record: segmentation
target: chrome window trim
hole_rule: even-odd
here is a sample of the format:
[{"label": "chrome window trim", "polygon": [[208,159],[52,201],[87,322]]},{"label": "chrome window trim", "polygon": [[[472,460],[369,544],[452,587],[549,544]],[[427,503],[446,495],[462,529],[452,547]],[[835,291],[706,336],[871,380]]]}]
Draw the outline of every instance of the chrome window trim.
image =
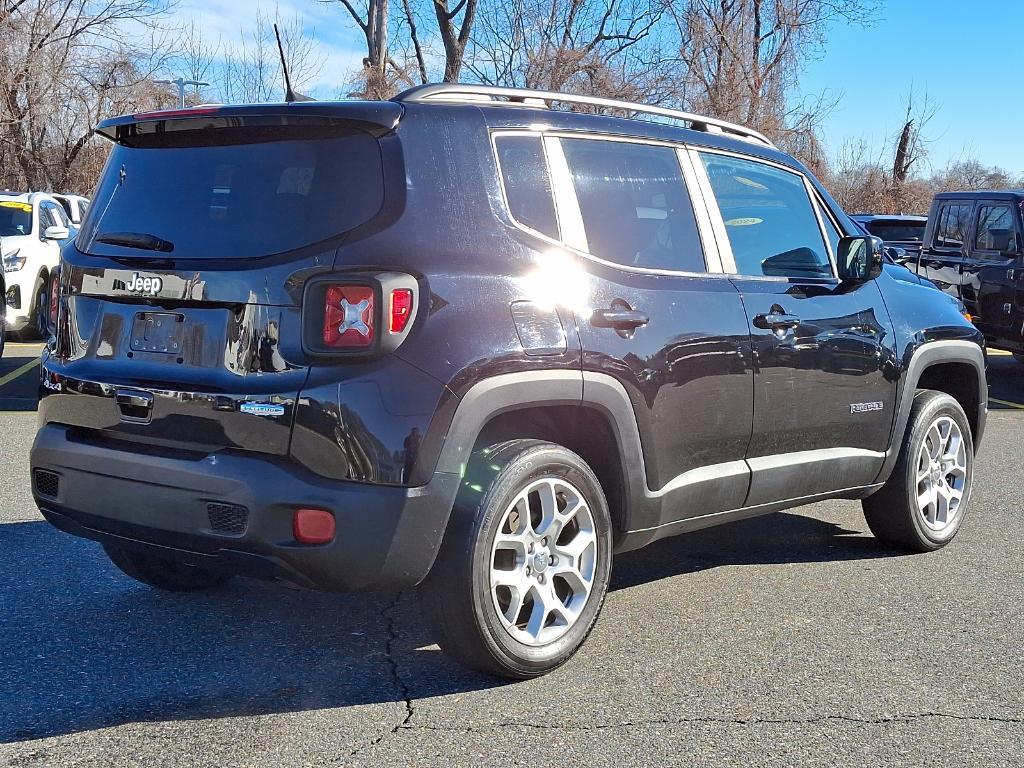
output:
[{"label": "chrome window trim", "polygon": [[[499,180],[505,212],[516,228],[530,235],[592,262],[611,268],[634,274],[721,279],[728,276],[722,271],[698,272],[630,266],[600,258],[589,252],[575,189],[560,143],[560,138],[578,138],[662,146],[676,150],[677,155],[687,149],[686,145],[676,142],[649,139],[616,134],[593,134],[570,131],[548,131],[541,127],[506,129],[491,130],[491,147],[499,173]],[[543,141],[561,238],[556,239],[523,225],[514,218],[509,210],[494,143],[495,136],[540,135]],[[584,248],[575,246],[566,240],[562,212],[572,221],[577,219]],[[697,221],[699,235],[703,238],[700,207],[704,205],[703,197],[698,201],[691,188],[686,186]],[[705,266],[709,268],[709,254],[713,252],[717,259],[718,251],[714,240],[701,242],[705,258]],[[680,170],[685,186],[687,182],[685,166],[680,162]]]},{"label": "chrome window trim", "polygon": [[684,146],[675,148],[677,158],[696,219],[698,231],[702,244],[706,270],[712,274],[725,274],[719,243],[714,231],[713,218],[710,212],[705,194],[693,165],[689,151]]}]

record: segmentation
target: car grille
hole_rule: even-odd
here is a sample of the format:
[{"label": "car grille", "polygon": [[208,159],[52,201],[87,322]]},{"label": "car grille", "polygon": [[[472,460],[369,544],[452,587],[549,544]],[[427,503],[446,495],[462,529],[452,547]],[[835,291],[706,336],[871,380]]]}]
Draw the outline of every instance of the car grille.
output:
[{"label": "car grille", "polygon": [[209,503],[207,509],[211,529],[217,532],[232,535],[241,535],[245,533],[248,521],[248,511],[245,507],[237,505],[217,503]]},{"label": "car grille", "polygon": [[59,487],[59,475],[53,472],[40,469],[34,470],[34,482],[36,491],[38,495],[54,498],[58,497]]}]

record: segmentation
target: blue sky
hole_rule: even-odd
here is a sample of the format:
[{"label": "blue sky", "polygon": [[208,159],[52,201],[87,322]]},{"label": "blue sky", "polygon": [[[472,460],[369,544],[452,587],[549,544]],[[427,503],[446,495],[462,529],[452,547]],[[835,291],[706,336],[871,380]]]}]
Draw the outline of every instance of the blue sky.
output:
[{"label": "blue sky", "polygon": [[940,168],[963,156],[974,157],[986,165],[998,165],[1015,174],[1024,173],[1024,142],[1020,141],[1024,122],[1024,70],[1019,53],[1024,49],[1024,3],[1019,0],[887,0],[879,10],[879,20],[869,27],[839,26],[831,30],[823,58],[808,65],[800,82],[804,94],[827,93],[842,99],[823,125],[824,140],[832,155],[849,139],[865,138],[876,154],[901,128],[907,94],[912,86],[920,98],[926,93],[938,108],[924,135],[931,140],[928,159],[931,167]]},{"label": "blue sky", "polygon": [[[831,157],[848,141],[865,140],[872,158],[892,162],[888,146],[902,125],[906,96],[912,87],[920,100],[926,92],[937,110],[925,134],[931,140],[925,172],[964,157],[976,158],[986,165],[998,165],[1015,174],[1024,174],[1024,143],[1019,139],[1024,113],[1021,82],[1024,72],[1016,54],[1024,47],[1024,2],[1012,0],[881,0],[876,21],[869,26],[836,25],[829,33],[821,58],[808,63],[801,77],[800,95],[813,100],[820,94],[839,101],[822,125],[823,139]],[[272,14],[276,4],[283,17],[298,13],[319,41],[326,59],[322,76],[307,91],[321,98],[336,97],[351,73],[357,72],[362,54],[362,37],[340,3],[323,4],[312,0],[180,0],[176,15],[195,18],[210,37],[231,41],[250,26],[256,4]]]}]

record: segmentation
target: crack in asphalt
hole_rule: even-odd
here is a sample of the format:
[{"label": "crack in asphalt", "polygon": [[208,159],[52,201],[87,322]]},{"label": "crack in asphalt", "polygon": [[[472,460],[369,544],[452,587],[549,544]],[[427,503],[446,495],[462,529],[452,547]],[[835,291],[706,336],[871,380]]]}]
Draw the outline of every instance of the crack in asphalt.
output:
[{"label": "crack in asphalt", "polygon": [[896,723],[906,723],[926,719],[947,719],[959,721],[990,722],[1009,724],[1024,724],[1024,717],[1010,717],[975,715],[962,715],[938,712],[916,713],[868,718],[837,714],[803,718],[763,718],[759,717],[739,718],[712,717],[666,718],[611,723],[554,725],[515,721],[504,722],[481,726],[458,727],[427,725],[403,725],[398,728],[405,730],[427,730],[456,733],[483,732],[514,728],[541,730],[581,731],[597,731],[646,726],[695,724],[754,725],[810,725],[833,721],[845,722],[860,725],[882,725]]},{"label": "crack in asphalt", "polygon": [[366,744],[351,751],[349,757],[353,757],[367,749],[371,749],[382,742],[388,736],[396,734],[401,730],[415,728],[410,724],[415,711],[410,689],[400,673],[394,651],[394,647],[399,637],[396,627],[396,621],[392,613],[397,607],[404,593],[399,592],[395,597],[393,601],[382,609],[379,615],[386,620],[385,630],[387,634],[384,651],[385,659],[388,665],[391,677],[404,702],[405,710],[404,718],[389,730]]}]

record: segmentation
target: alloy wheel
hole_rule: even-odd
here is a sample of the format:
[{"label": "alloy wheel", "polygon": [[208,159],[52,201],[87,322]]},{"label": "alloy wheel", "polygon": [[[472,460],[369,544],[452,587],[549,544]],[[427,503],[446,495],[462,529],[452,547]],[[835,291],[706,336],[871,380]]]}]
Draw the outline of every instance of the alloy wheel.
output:
[{"label": "alloy wheel", "polygon": [[547,477],[530,482],[506,509],[491,548],[490,573],[490,589],[494,607],[503,626],[512,638],[526,645],[539,646],[552,642],[563,636],[575,624],[590,598],[597,569],[598,543],[593,514],[587,501],[579,490],[561,478]]},{"label": "alloy wheel", "polygon": [[916,471],[918,512],[927,528],[936,533],[943,533],[954,523],[964,501],[964,491],[967,480],[967,450],[961,429],[950,416],[938,416],[928,429],[919,451]]}]

